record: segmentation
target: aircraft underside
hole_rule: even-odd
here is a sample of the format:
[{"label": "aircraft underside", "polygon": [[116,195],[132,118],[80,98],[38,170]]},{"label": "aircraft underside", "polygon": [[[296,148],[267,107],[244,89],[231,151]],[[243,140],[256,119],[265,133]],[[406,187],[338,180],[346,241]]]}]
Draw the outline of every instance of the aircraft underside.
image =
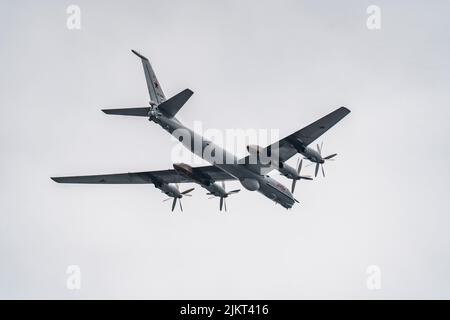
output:
[{"label": "aircraft underside", "polygon": [[[316,177],[320,165],[324,177],[323,163],[327,160],[333,160],[336,154],[322,157],[322,146],[317,145],[317,150],[307,147],[314,141],[343,118],[351,111],[346,108],[341,107],[318,120],[286,137],[266,147],[246,147],[250,154],[242,159],[238,159],[186,127],[176,118],[176,114],[193,94],[192,90],[186,89],[167,100],[165,96],[148,59],[137,52],[132,50],[141,60],[150,98],[149,107],[110,109],[101,110],[107,114],[114,115],[143,117],[158,124],[181,142],[191,151],[210,163],[210,166],[192,167],[186,164],[173,164],[174,168],[165,170],[84,176],[58,177],[51,177],[55,181],[61,183],[104,184],[152,184],[172,199],[172,212],[178,202],[182,211],[181,198],[189,195],[193,188],[181,192],[177,184],[184,183],[195,183],[208,190],[207,194],[220,199],[220,209],[221,211],[227,197],[240,191],[239,190],[225,191],[224,181],[238,180],[244,188],[250,191],[257,191],[285,208],[289,209],[298,201],[294,198],[293,193],[297,181],[302,179],[307,180],[313,180],[308,176],[300,175],[303,160],[298,162],[297,168],[293,168],[286,164],[287,160],[299,154],[316,165],[315,170]],[[249,162],[253,152],[273,155],[267,172],[261,172],[263,167],[267,169],[266,164]],[[217,163],[215,159],[203,156],[206,148],[211,148],[218,152],[223,152],[225,159],[233,159],[232,163],[223,162]],[[275,179],[267,175],[271,170],[276,170],[292,181],[291,191]],[[195,139],[199,139],[201,147],[200,151],[196,150],[191,142]],[[187,138],[181,139],[177,135],[180,130],[187,133]],[[216,184],[221,181],[222,185]]]}]

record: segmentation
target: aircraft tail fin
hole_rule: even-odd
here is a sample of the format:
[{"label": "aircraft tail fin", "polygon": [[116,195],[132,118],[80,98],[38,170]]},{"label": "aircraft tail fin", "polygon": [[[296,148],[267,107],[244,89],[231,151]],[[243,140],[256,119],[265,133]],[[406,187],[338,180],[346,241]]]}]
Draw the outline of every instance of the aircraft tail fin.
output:
[{"label": "aircraft tail fin", "polygon": [[166,100],[164,93],[158,81],[154,71],[148,59],[144,56],[134,50],[130,50],[141,59],[145,75],[148,90],[151,102],[155,104],[160,104]]},{"label": "aircraft tail fin", "polygon": [[176,114],[192,95],[194,93],[190,89],[186,89],[181,92],[165,101],[161,103],[158,107],[159,110],[167,116],[172,117],[174,117]]},{"label": "aircraft tail fin", "polygon": [[150,112],[154,106],[157,106],[160,111],[165,115],[169,117],[173,117],[187,101],[191,97],[193,93],[190,89],[186,89],[167,100],[161,87],[157,79],[153,69],[148,59],[144,56],[134,50],[130,50],[141,59],[145,75],[148,90],[150,98],[150,103],[151,107],[137,108],[107,109],[102,110],[104,113],[113,115],[136,116],[148,117]]},{"label": "aircraft tail fin", "polygon": [[[181,92],[158,105],[158,109],[165,115],[169,117],[174,117],[176,114],[182,107],[192,95],[194,93],[190,89],[186,89]],[[108,109],[102,109],[103,112],[110,115],[135,116],[145,117],[149,117],[150,113],[151,107],[137,107],[135,108],[130,108]]]}]

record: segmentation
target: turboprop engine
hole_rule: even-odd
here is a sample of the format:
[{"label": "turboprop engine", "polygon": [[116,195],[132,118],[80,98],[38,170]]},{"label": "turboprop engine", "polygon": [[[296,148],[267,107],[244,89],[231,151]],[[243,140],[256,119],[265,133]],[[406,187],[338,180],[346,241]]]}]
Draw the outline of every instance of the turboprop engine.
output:
[{"label": "turboprop engine", "polygon": [[280,161],[278,165],[278,171],[284,176],[290,179],[296,178],[298,175],[298,174],[297,170],[289,165],[284,163],[285,162]]}]

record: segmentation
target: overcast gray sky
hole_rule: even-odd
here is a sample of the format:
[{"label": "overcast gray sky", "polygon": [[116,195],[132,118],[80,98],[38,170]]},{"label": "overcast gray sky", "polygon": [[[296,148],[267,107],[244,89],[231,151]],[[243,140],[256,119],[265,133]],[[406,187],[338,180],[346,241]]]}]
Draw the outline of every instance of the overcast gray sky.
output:
[{"label": "overcast gray sky", "polygon": [[[0,147],[0,298],[252,298],[256,299],[341,298],[450,298],[449,174],[450,28],[450,2],[446,1],[38,1],[0,1]],[[229,199],[227,214],[218,212],[218,199],[209,200],[200,186],[183,202],[185,213],[170,213],[170,204],[160,202],[166,197],[151,185],[63,185],[52,182],[49,176],[122,172],[171,168],[171,153],[174,143],[166,132],[142,118],[110,117],[100,112],[101,107],[146,106],[148,99],[141,63],[130,51],[133,47],[149,57],[168,97],[189,86],[195,93],[177,116],[187,125],[202,120],[203,127],[224,130],[232,128],[278,129],[283,137],[344,104],[353,113],[322,137],[325,153],[338,152],[337,161],[326,164],[327,177],[299,183],[295,195],[302,202],[288,212],[257,193],[243,191]],[[66,289],[68,265],[79,265],[82,277],[81,290]],[[67,8],[72,3],[81,8],[81,30],[67,30]],[[368,30],[366,7],[374,4],[381,8],[381,30]],[[373,264],[381,269],[381,290],[368,290],[366,268]],[[238,183],[228,183],[227,188],[239,187]],[[275,176],[289,186],[289,180]]]}]

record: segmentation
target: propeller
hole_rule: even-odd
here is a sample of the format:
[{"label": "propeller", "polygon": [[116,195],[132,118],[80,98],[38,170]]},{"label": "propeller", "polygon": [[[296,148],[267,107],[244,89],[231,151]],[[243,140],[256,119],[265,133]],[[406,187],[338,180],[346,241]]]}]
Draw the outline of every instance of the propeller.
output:
[{"label": "propeller", "polygon": [[[239,192],[241,190],[239,189],[235,189],[237,190],[232,190],[228,192],[225,191],[225,192],[224,196],[220,196],[220,201],[219,206],[221,212],[224,207],[226,213],[227,209],[226,202],[225,198],[232,194],[235,194]],[[223,190],[226,190],[224,181],[222,181],[221,184]],[[215,197],[214,195],[213,197],[209,197],[208,199],[211,199]],[[208,193],[208,195],[211,195],[211,193]]]},{"label": "propeller", "polygon": [[[336,153],[332,154],[325,157],[322,157],[322,154],[323,142],[322,140],[320,147],[318,143],[317,146],[317,151],[324,161],[333,160],[334,160],[333,158],[338,154]],[[323,177],[325,177],[324,166],[323,168],[323,163],[320,163],[316,162],[315,169],[315,176],[316,178],[319,170],[319,165],[321,168],[321,169]]]},{"label": "propeller", "polygon": [[296,184],[297,181],[302,179],[309,180],[314,180],[309,176],[303,176],[299,174],[301,173],[303,158],[302,160],[298,159],[297,164],[297,177],[293,178],[291,189],[291,193],[294,193],[295,188]]},{"label": "propeller", "polygon": [[[173,198],[171,210],[173,212],[176,206],[178,200],[181,212],[183,212],[183,208],[182,206],[181,199],[183,196],[187,196],[191,197],[193,195],[189,194],[189,193],[193,191],[196,188],[191,188],[179,193],[181,194],[181,197],[179,198],[175,197],[171,197]],[[179,192],[179,186],[180,185],[176,184],[176,187]],[[163,202],[170,200],[170,198],[166,198],[168,199],[163,200]]]}]

